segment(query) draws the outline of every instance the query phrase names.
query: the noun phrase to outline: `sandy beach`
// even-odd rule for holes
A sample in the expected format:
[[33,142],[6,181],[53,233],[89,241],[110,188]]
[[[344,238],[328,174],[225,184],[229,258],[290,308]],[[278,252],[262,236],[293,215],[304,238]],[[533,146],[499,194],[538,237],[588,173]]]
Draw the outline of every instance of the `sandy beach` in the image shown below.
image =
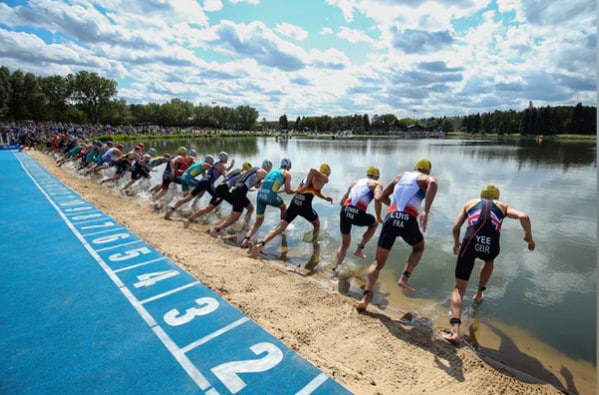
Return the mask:
[[117,191],[98,185],[94,180],[80,178],[57,166],[52,158],[36,151],[27,151],[48,171],[77,193],[122,224],[217,293],[288,346],[355,394],[420,394],[424,393],[483,394],[561,394],[554,386],[540,383],[505,366],[480,356],[464,342],[458,346],[454,346],[441,339],[440,328],[432,329],[410,320],[408,316],[391,316],[371,305],[365,313],[360,314],[355,309],[356,300],[338,293],[333,283],[326,284],[310,276],[300,275],[287,269],[279,262],[249,259],[246,251],[211,237],[198,228],[184,230],[180,221],[165,221],[149,204],[136,197],[125,197]]

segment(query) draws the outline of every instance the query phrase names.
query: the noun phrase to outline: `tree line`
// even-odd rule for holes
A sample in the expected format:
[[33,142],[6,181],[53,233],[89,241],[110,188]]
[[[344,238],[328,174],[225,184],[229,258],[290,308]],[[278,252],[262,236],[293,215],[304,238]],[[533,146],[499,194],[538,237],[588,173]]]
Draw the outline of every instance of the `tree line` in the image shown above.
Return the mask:
[[374,114],[371,119],[367,114],[357,114],[342,116],[302,116],[293,121],[288,120],[286,114],[281,115],[278,120],[259,120],[259,112],[251,106],[244,105],[233,108],[211,104],[195,104],[175,98],[165,103],[129,104],[123,99],[118,99],[117,82],[86,71],[70,74],[65,77],[57,75],[41,77],[18,70],[13,72],[3,65],[0,69],[0,119],[14,121],[64,122],[82,124],[88,123],[110,125],[154,125],[176,127],[190,127],[250,131],[292,130],[313,133],[334,133],[340,131],[351,131],[355,134],[388,134],[417,130],[471,133],[516,134],[530,135],[575,134],[595,134],[597,112],[595,106],[583,106],[581,102],[573,106],[541,107],[536,109],[530,101],[529,107],[522,111],[508,110],[459,116],[420,118],[398,118],[393,114]]

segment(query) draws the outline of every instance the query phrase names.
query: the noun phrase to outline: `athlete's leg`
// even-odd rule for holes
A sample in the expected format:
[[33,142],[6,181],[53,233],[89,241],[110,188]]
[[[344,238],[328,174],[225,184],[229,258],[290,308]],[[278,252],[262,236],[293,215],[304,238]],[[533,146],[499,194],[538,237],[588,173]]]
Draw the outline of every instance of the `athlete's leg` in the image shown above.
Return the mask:
[[484,261],[481,267],[479,274],[479,278],[477,290],[473,297],[473,303],[479,303],[484,300],[484,290],[486,289],[486,285],[493,271],[494,265],[494,261]]
[[339,268],[343,261],[346,255],[346,253],[351,243],[351,233],[343,234],[344,233],[341,234],[342,238],[342,242],[341,246],[339,246],[336,252],[335,263],[334,268],[333,266],[333,271],[336,275],[336,272]]
[[283,219],[280,222],[276,228],[269,231],[262,240],[259,241],[253,248],[251,254],[251,258],[256,258],[259,253],[262,249],[265,244],[272,239],[283,232],[288,227],[289,223]]
[[402,274],[397,284],[402,288],[410,292],[415,292],[415,289],[411,288],[409,284],[408,279],[411,274],[419,262],[422,256],[424,249],[424,239],[418,243],[412,246],[412,250],[408,258]]
[[253,225],[246,234],[240,246],[241,248],[245,248],[248,247],[250,239],[258,230],[261,226],[264,220],[264,215],[260,215],[262,216],[257,216],[255,223]]
[[460,339],[459,333],[460,335],[461,316],[463,305],[463,298],[468,282],[467,280],[456,278],[453,290],[451,296],[451,317],[450,324],[452,325],[450,333],[442,335],[445,339],[453,343],[458,343]]
[[372,294],[374,286],[377,280],[378,280],[379,274],[386,262],[389,254],[391,250],[387,249],[377,246],[376,255],[375,259],[370,266],[367,273],[367,282],[361,299],[357,307],[358,311],[364,311],[372,298],[373,294]]
[[354,253],[354,255],[364,259],[366,256],[363,252],[364,247],[372,237],[374,234],[378,226],[378,222],[375,220],[372,225],[368,226],[368,227],[362,236],[362,237],[358,246]]

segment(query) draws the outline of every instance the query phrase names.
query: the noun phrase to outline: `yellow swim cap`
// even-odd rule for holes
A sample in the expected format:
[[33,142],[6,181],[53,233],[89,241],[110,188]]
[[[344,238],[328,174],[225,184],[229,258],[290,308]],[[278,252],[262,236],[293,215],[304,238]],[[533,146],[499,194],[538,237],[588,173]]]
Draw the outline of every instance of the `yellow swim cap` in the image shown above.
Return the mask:
[[379,169],[375,166],[370,166],[367,170],[366,175],[367,173],[367,176],[375,177],[379,177],[380,175]]
[[252,164],[249,162],[244,162],[242,166],[243,171],[244,170],[248,170],[252,168]]
[[187,153],[187,149],[184,147],[182,146],[177,149],[177,154],[179,155],[183,155]]
[[490,184],[486,186],[481,190],[480,197],[484,199],[499,199],[500,193],[499,189],[494,185]]
[[320,165],[320,171],[328,176],[330,175],[331,171],[330,166],[328,164],[324,163]]
[[427,159],[425,158],[421,158],[423,159],[420,159],[415,163],[414,168],[416,170],[420,170],[428,174],[430,173],[432,166],[431,162]]

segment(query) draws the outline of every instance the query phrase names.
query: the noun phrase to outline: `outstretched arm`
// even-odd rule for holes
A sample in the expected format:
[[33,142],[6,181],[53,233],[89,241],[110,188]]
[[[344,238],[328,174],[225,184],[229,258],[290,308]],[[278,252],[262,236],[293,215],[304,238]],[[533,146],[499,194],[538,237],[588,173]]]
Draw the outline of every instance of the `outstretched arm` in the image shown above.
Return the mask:
[[526,241],[528,245],[528,249],[532,252],[535,248],[535,243],[532,236],[530,217],[525,213],[517,210],[508,205],[507,207],[506,214],[509,218],[518,219],[524,231],[524,241]]

